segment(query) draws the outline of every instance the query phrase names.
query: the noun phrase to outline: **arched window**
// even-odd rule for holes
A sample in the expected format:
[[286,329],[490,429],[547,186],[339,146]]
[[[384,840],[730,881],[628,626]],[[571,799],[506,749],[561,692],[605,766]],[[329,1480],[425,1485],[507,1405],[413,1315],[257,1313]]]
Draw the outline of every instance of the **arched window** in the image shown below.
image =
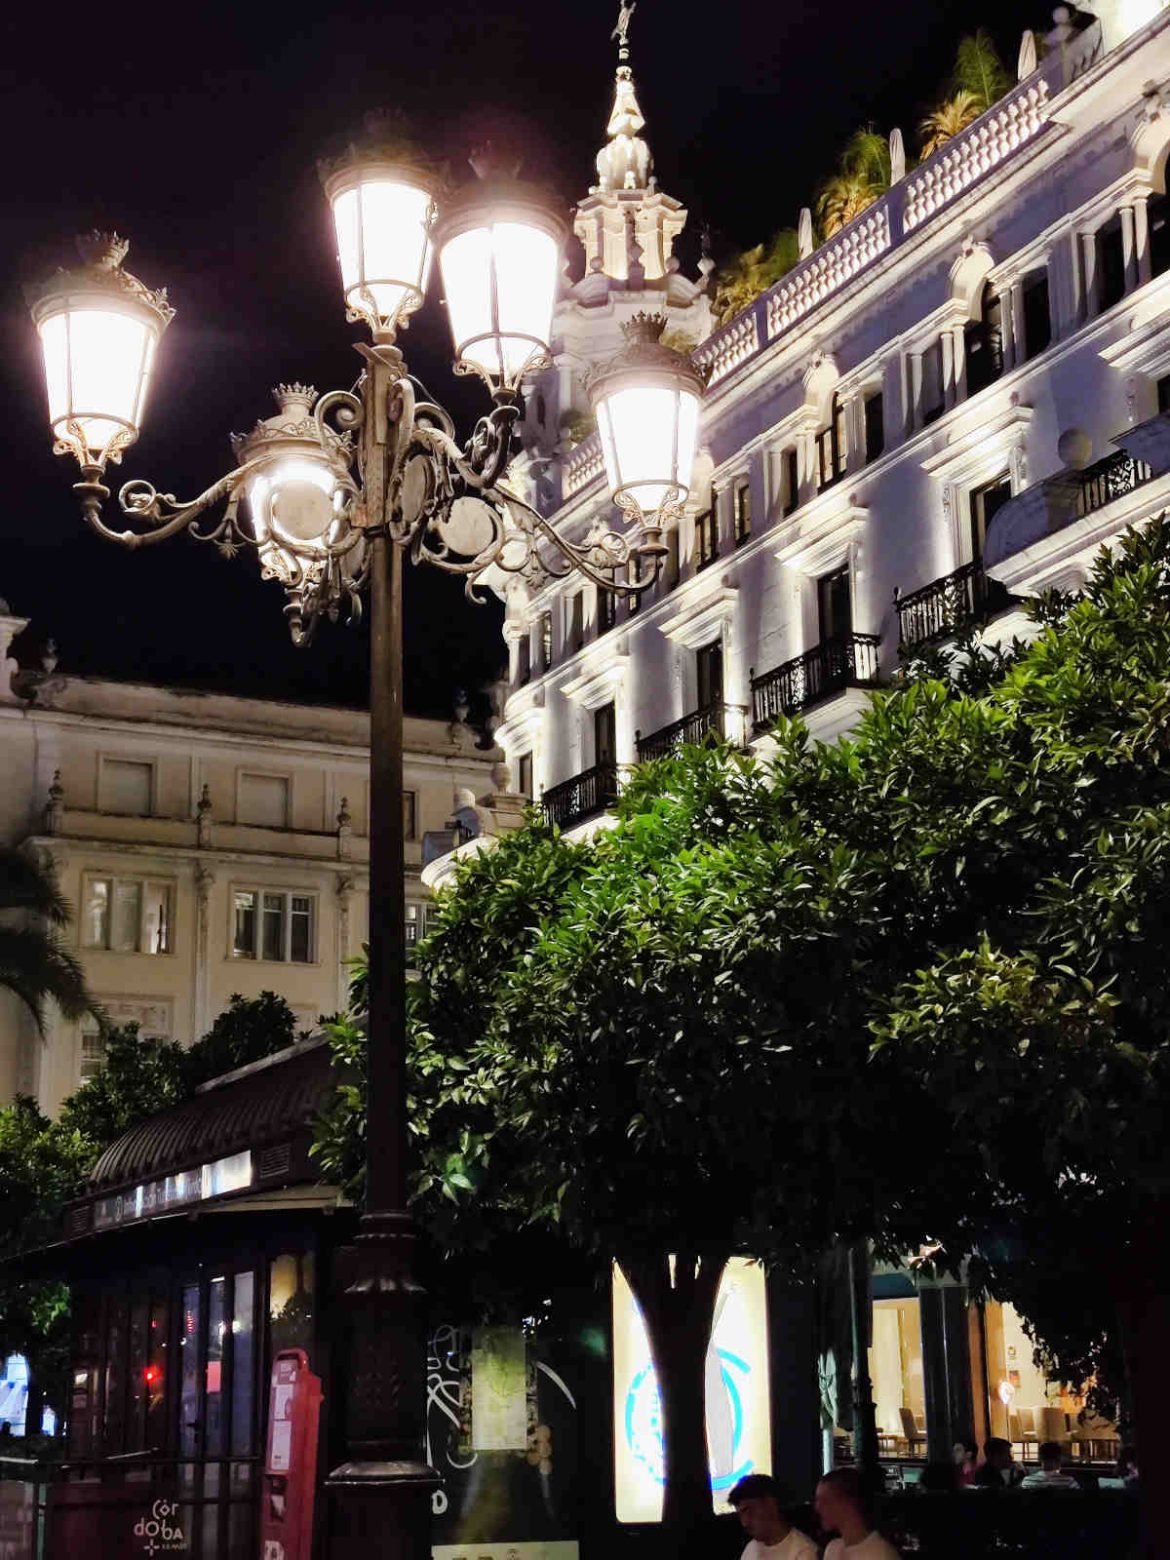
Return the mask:
[[1147,214],[1151,276],[1158,276],[1170,270],[1170,199],[1164,191],[1150,196],[1147,206]]
[[974,395],[999,378],[1003,371],[1002,304],[999,295],[992,290],[989,284],[984,283],[979,295],[978,312],[965,328],[965,346],[967,369],[967,395]]

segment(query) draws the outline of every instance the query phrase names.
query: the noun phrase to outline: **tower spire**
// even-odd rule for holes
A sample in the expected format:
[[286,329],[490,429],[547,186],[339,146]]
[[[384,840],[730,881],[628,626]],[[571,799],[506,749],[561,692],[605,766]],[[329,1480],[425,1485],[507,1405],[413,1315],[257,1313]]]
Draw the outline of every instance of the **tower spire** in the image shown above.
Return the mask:
[[598,188],[604,191],[645,189],[649,187],[653,163],[648,146],[638,133],[644,128],[645,120],[637,100],[630,63],[629,28],[638,1],[622,0],[616,25],[611,36],[618,44],[618,62],[615,74],[614,101],[607,127],[608,143],[597,156]]

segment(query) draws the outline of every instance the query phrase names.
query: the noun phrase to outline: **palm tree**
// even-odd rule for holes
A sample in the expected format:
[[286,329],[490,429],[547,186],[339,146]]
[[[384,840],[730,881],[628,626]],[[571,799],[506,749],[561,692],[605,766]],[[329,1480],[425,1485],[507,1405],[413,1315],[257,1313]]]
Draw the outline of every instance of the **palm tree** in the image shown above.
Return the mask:
[[922,158],[927,158],[972,123],[984,110],[970,91],[961,91],[937,105],[920,121],[919,130],[922,140]]
[[956,135],[1009,91],[1013,83],[1011,76],[998,54],[993,40],[985,30],[979,29],[975,34],[963,37],[958,46],[954,69],[947,88],[947,97],[925,116],[919,127],[923,139],[922,156],[927,157]]
[[88,990],[81,965],[62,943],[58,932],[67,925],[72,911],[58,887],[53,869],[19,850],[0,846],[0,987],[11,991],[26,1006],[43,1034],[46,1002],[51,999],[66,1018],[76,1019],[99,1011]]
[[766,244],[760,244],[742,253],[726,264],[717,275],[713,306],[719,323],[724,323],[749,305],[791,269],[800,258],[796,229],[782,229]]
[[816,198],[816,209],[824,237],[830,237],[858,215],[890,187],[891,171],[888,139],[869,126],[855,130],[842,152],[838,171],[823,184]]

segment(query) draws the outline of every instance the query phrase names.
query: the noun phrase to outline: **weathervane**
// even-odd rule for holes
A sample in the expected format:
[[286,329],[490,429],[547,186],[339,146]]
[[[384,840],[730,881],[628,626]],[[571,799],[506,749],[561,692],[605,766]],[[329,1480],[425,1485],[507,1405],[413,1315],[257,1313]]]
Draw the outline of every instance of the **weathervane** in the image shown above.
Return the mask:
[[637,0],[627,4],[627,0],[621,0],[617,23],[610,37],[619,41],[619,61],[626,61],[629,57],[628,34],[631,20],[637,5]]

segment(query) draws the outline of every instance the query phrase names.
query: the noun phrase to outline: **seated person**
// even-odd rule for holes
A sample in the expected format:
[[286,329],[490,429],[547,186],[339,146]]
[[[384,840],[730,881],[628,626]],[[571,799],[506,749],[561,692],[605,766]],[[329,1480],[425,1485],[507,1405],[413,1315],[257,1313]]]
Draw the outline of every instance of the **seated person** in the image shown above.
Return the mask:
[[1059,1442],[1045,1441],[1038,1446],[1040,1468],[1030,1473],[1022,1480],[1021,1489],[1056,1488],[1075,1489],[1079,1488],[1076,1479],[1062,1471],[1063,1450]]
[[978,1466],[978,1447],[973,1440],[963,1439],[955,1442],[952,1451],[952,1460],[957,1471],[958,1482],[964,1487],[973,1483]]
[[728,1497],[749,1540],[742,1553],[741,1560],[817,1560],[817,1547],[812,1539],[792,1526],[781,1509],[778,1486],[771,1476],[763,1474],[748,1474],[735,1485]]
[[1024,1471],[1012,1458],[1011,1443],[1003,1438],[993,1437],[984,1442],[984,1462],[976,1472],[972,1482],[975,1487],[1005,1488],[1017,1485],[1024,1478]]
[[866,1489],[861,1475],[855,1467],[836,1468],[823,1476],[817,1487],[814,1504],[823,1529],[837,1534],[825,1549],[824,1560],[900,1560],[898,1551],[873,1528]]

